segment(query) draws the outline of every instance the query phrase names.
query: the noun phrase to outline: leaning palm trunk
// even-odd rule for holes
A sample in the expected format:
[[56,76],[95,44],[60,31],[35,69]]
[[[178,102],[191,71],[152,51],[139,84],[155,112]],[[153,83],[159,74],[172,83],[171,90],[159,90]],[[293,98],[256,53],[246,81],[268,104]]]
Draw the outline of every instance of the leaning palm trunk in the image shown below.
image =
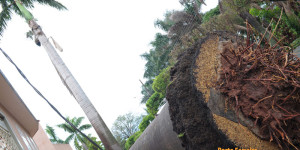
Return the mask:
[[24,8],[20,2],[16,1],[17,4],[20,10],[26,19],[32,31],[35,36],[40,42],[47,52],[54,66],[63,82],[70,92],[74,97],[77,101],[85,113],[102,142],[107,150],[121,150],[119,145],[97,111],[78,83],[73,76],[50,42],[38,24],[35,22],[33,17],[29,11]]
[[111,150],[116,150],[121,149],[115,139],[97,111],[78,83],[75,79],[54,48],[39,26],[34,20],[30,20],[29,25],[37,39],[38,39],[47,52],[54,66],[62,80],[65,85],[77,101],[85,113],[100,138],[106,149]]

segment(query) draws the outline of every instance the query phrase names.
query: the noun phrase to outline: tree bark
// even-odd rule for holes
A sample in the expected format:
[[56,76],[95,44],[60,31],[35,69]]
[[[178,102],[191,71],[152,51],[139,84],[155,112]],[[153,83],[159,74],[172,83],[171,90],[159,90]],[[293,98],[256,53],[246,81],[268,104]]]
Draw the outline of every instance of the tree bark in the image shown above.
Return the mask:
[[168,103],[166,103],[161,112],[151,123],[140,136],[131,147],[130,150],[184,150],[179,139],[177,134],[173,131],[172,122],[170,119],[169,111],[169,107]]
[[30,20],[28,23],[33,32],[36,37],[41,43],[47,52],[50,58],[62,81],[77,101],[78,103],[81,107],[88,118],[99,137],[107,150],[121,150],[121,149],[119,145],[108,128],[95,108],[78,83],[60,57],[46,36],[43,32],[39,25],[33,20]]

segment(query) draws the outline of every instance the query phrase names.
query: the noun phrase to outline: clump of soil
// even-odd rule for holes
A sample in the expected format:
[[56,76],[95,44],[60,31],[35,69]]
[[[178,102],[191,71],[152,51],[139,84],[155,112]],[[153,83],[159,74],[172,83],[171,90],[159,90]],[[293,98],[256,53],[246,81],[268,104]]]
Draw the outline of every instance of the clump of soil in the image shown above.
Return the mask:
[[170,116],[173,123],[173,130],[179,134],[185,135],[180,138],[184,147],[188,150],[207,150],[218,149],[218,147],[227,148],[236,146],[230,141],[227,138],[217,127],[214,122],[212,114],[205,102],[204,94],[200,93],[194,85],[196,80],[193,77],[194,72],[193,69],[194,60],[201,46],[208,38],[206,38],[198,42],[194,47],[188,49],[180,56],[178,61],[174,67],[170,70],[171,78],[171,83],[167,89],[167,92],[166,96],[170,106],[169,105]]
[[[236,48],[226,47],[221,54],[221,74],[219,82],[219,90],[228,97],[228,101],[231,107],[235,109],[237,113],[240,112],[249,120],[253,122],[253,125],[260,130],[256,133],[260,138],[276,142],[280,148],[285,149],[290,147],[299,148],[300,138],[300,104],[299,99],[300,89],[300,59],[287,51],[285,47],[280,47],[276,45],[271,47],[266,41],[264,44],[256,43],[250,44],[248,38],[246,46],[241,45]],[[248,128],[252,129],[249,125]]]

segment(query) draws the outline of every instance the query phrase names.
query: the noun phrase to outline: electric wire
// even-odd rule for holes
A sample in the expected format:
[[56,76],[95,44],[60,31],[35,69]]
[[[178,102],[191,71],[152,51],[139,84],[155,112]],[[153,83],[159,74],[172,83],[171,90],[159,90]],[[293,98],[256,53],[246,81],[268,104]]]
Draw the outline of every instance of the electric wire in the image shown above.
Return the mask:
[[92,140],[85,134],[82,132],[74,125],[60,113],[61,112],[57,110],[55,106],[52,105],[46,97],[44,97],[44,95],[31,83],[22,71],[14,62],[2,48],[0,48],[0,50],[10,63],[13,64],[19,73],[23,78],[34,90],[38,95],[42,97],[55,112],[66,122],[75,130],[77,131],[90,142],[94,145],[101,150],[104,150],[101,147]]

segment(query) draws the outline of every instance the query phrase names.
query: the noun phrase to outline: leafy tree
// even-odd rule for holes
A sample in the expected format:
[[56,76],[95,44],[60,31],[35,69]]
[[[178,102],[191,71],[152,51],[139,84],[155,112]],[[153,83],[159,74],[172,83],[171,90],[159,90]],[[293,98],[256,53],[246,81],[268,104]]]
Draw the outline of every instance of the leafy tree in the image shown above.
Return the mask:
[[[70,143],[73,139],[74,145],[77,150],[86,149],[88,148],[87,145],[88,144],[84,138],[79,132],[72,128],[69,124],[65,123],[64,123],[57,125],[57,126],[62,129],[66,132],[70,134],[67,138],[66,137],[65,143]],[[82,121],[85,118],[83,117],[78,117],[80,118],[75,117],[71,119],[68,117],[66,118],[76,127],[81,131],[83,131],[91,128],[91,125],[89,124],[85,124],[81,125]]]
[[142,116],[137,116],[132,113],[126,113],[128,114],[118,116],[118,117],[113,124],[112,128],[112,132],[114,136],[115,136],[117,140],[121,145],[124,149],[125,147],[125,143],[128,138],[132,135],[137,132],[139,128],[138,128],[140,123],[142,119]]
[[50,136],[50,141],[55,144],[62,144],[67,143],[58,137],[57,136],[55,132],[54,128],[48,125],[46,125],[46,130],[45,128],[46,133]]
[[169,55],[172,48],[173,47],[169,44],[170,40],[167,36],[160,33],[156,33],[155,40],[150,43],[151,44],[153,48],[148,52],[141,55],[141,57],[145,59],[147,61],[145,65],[145,69],[144,76],[147,80],[145,84],[143,85],[141,93],[144,95],[142,99],[141,103],[145,103],[151,96],[154,92],[152,88],[153,79],[165,68],[169,65]]
[[160,34],[162,33],[157,33],[155,37],[155,40],[150,43],[152,45],[153,49],[151,49],[149,53],[145,53],[140,56],[145,59],[147,61],[145,66],[145,70],[144,77],[148,79],[152,79],[160,73],[160,71],[168,66],[168,54],[169,54],[171,50],[168,46],[169,46],[169,38],[165,35]]

